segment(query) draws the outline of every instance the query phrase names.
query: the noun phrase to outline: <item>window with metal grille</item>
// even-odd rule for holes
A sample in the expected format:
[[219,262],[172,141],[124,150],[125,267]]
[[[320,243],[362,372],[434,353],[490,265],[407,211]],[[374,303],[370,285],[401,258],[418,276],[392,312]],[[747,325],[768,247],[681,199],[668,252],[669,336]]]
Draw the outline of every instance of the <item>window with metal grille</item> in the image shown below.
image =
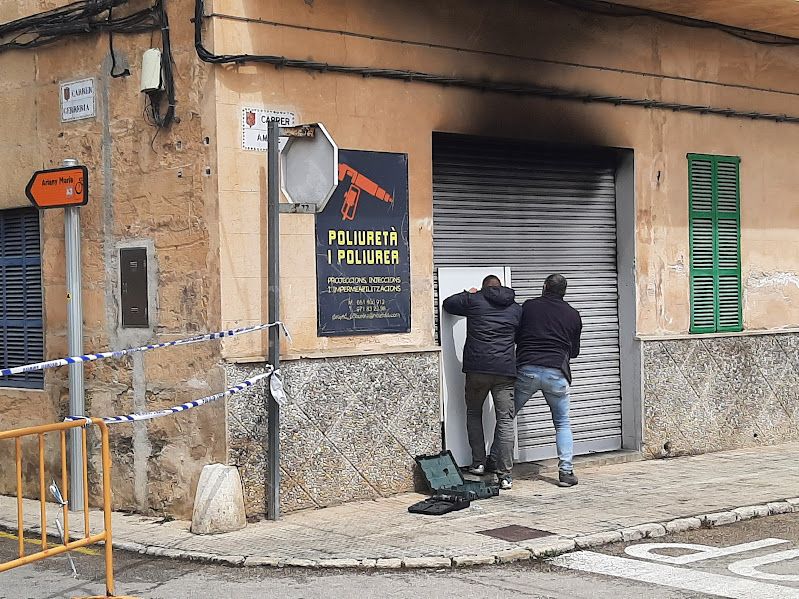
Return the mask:
[[740,243],[740,180],[739,173],[740,161],[739,157],[688,154],[689,182],[690,293],[691,299],[690,332],[697,333],[728,332],[743,330]]
[[[39,212],[34,207],[21,209],[0,210],[0,330],[0,367],[12,367],[43,360],[43,327]],[[43,388],[43,373],[41,371],[0,378],[0,387]]]

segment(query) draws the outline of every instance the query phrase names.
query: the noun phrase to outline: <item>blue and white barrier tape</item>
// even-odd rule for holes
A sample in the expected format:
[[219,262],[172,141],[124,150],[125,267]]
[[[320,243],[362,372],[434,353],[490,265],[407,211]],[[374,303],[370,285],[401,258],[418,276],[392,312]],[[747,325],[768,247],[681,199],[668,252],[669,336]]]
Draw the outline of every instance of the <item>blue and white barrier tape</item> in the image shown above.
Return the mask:
[[[241,383],[223,392],[162,410],[100,418],[107,424],[112,424],[139,421],[153,419],[185,411],[238,393],[260,382],[270,376],[270,388],[272,395],[282,407],[286,404],[286,398],[278,372],[270,368],[268,372],[254,376],[245,380]],[[64,421],[70,421],[89,420],[83,416],[67,416]]]
[[264,330],[273,327],[278,326],[290,341],[291,337],[283,322],[276,322],[232,329],[188,338],[179,340],[114,351],[81,355],[9,368],[0,369],[0,377],[8,376],[59,367],[81,362],[89,362],[109,358],[120,358],[130,354],[168,347],[192,344],[205,341],[237,336],[241,334]]

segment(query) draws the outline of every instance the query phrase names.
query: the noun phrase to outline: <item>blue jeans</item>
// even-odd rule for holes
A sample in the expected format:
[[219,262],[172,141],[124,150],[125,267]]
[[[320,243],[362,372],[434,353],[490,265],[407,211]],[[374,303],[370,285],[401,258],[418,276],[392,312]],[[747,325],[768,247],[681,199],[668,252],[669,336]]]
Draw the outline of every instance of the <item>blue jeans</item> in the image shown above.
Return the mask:
[[559,461],[559,470],[563,472],[573,472],[573,438],[569,418],[569,409],[570,399],[568,382],[560,369],[529,365],[518,368],[514,395],[515,405],[517,415],[532,396],[540,390],[543,394],[550,410],[556,433],[556,444]]

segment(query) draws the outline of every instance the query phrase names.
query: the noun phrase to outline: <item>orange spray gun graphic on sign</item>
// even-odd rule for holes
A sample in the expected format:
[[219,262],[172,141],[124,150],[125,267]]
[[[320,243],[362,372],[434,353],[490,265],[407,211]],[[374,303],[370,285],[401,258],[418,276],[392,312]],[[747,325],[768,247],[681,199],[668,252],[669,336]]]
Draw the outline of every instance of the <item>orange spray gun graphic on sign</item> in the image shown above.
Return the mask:
[[341,210],[342,219],[351,221],[355,219],[356,213],[361,192],[363,191],[379,200],[389,203],[393,203],[393,198],[388,192],[380,187],[370,179],[346,164],[340,164],[339,167],[338,179],[341,183],[346,177],[350,176],[350,186],[344,195],[344,199]]

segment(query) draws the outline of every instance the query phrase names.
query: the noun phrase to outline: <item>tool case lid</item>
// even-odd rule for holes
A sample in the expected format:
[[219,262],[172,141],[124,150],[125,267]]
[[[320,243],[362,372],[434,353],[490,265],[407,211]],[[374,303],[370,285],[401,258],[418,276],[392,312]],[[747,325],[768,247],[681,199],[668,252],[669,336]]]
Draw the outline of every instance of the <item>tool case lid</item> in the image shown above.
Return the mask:
[[431,490],[436,491],[440,489],[453,488],[460,487],[465,482],[460,470],[455,461],[451,451],[445,450],[438,454],[418,456],[415,459],[421,470]]

